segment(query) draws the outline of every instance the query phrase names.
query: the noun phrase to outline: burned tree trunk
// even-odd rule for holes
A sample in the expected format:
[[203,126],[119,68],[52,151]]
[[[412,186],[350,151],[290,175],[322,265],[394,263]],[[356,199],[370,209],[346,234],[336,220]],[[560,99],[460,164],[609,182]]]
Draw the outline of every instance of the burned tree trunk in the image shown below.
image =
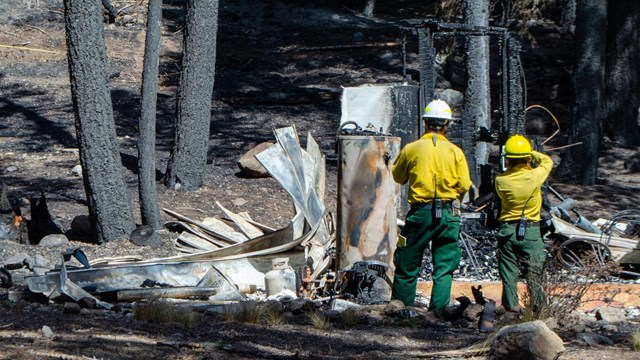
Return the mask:
[[34,244],[39,244],[40,242],[45,236],[53,234],[61,234],[63,233],[59,226],[54,222],[48,208],[44,193],[42,193],[39,201],[32,197],[30,201],[31,211],[31,219],[27,221],[27,226],[29,239],[29,243]]
[[[489,57],[489,36],[484,36],[466,36],[465,54],[467,85],[465,92],[462,119],[462,147],[465,153],[473,182],[480,185],[479,177],[480,173],[479,167],[487,163],[489,154],[489,144],[482,142],[475,143],[474,135],[478,127],[491,128],[490,107]],[[481,27],[489,27],[489,0],[464,0],[464,18],[466,24]]]
[[598,153],[601,130],[601,123],[604,113],[605,79],[605,58],[607,15],[606,2],[595,0],[577,1],[575,37],[576,50],[574,55],[575,59],[572,78],[572,92],[573,98],[571,127],[569,135],[570,142],[582,142],[581,146],[569,148],[564,157],[561,167],[558,172],[559,176],[582,185],[593,185],[596,180]]
[[608,14],[607,49],[607,72],[606,76],[607,86],[607,111],[604,130],[609,137],[619,142],[624,146],[640,146],[640,126],[639,122],[640,96],[640,34],[637,30],[640,26],[640,2],[634,1],[609,0]]
[[13,207],[10,202],[7,195],[8,191],[6,185],[2,182],[0,182],[0,240],[12,240],[21,243],[28,244],[28,240],[24,236],[24,223],[19,208]]
[[143,75],[141,91],[141,117],[139,123],[140,135],[138,147],[139,163],[139,194],[142,223],[150,226],[157,230],[162,226],[158,205],[155,179],[156,161],[155,157],[156,129],[156,114],[158,79],[160,34],[161,26],[161,16],[162,0],[150,0],[148,5],[147,28],[145,46]]
[[176,114],[176,125],[174,142],[165,177],[165,183],[168,187],[185,191],[197,190],[201,186],[207,159],[208,144],[211,118],[211,104],[215,71],[216,43],[218,16],[218,0],[188,0],[186,4],[187,12],[184,31],[184,45],[180,83],[177,99]]
[[71,90],[75,119],[76,133],[78,140],[85,188],[92,226],[99,242],[121,239],[129,235],[135,226],[132,208],[122,174],[111,101],[107,80],[106,61],[106,49],[104,44],[102,14],[99,2],[89,0],[64,0],[65,22]]

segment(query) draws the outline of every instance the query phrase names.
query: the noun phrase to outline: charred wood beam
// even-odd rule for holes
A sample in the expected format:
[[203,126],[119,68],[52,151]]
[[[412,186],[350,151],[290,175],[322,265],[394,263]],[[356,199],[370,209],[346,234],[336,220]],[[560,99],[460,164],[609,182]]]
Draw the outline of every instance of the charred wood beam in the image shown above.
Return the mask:
[[42,191],[39,201],[31,197],[31,219],[27,221],[28,239],[31,244],[38,244],[45,236],[53,234],[62,234],[63,232],[53,220],[51,215],[49,212],[44,193]]

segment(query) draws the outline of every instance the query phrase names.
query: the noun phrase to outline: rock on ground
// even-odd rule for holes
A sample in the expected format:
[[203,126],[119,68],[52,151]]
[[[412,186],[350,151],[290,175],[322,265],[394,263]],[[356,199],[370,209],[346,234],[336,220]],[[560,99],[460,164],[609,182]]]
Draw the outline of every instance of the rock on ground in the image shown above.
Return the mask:
[[497,334],[491,346],[490,352],[487,358],[493,360],[529,359],[534,360],[555,360],[565,349],[561,338],[547,327],[544,322],[537,320],[536,321],[503,327]]

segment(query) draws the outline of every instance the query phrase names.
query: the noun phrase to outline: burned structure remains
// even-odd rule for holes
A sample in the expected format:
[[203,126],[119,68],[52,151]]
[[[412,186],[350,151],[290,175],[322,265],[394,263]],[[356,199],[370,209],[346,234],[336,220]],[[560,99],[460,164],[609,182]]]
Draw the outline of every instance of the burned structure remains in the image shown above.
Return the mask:
[[[98,307],[113,309],[116,302],[143,301],[154,298],[189,299],[194,305],[214,307],[250,299],[259,290],[268,289],[272,280],[282,292],[267,291],[268,296],[302,297],[322,302],[383,303],[389,301],[393,266],[392,258],[403,216],[407,211],[406,190],[393,182],[391,167],[402,146],[420,137],[424,130],[420,120],[425,104],[439,95],[436,89],[435,42],[439,39],[458,37],[487,36],[496,40],[497,52],[499,99],[490,128],[482,128],[463,119],[452,126],[450,138],[466,152],[476,188],[464,206],[460,244],[464,253],[459,278],[497,280],[494,227],[497,210],[492,198],[492,176],[500,167],[500,148],[510,135],[525,132],[526,94],[518,40],[506,28],[490,27],[486,28],[429,21],[405,23],[406,32],[418,38],[420,82],[345,88],[342,97],[342,117],[336,135],[336,149],[338,169],[337,214],[333,214],[325,208],[325,156],[310,133],[303,150],[295,127],[274,129],[276,143],[255,157],[290,196],[296,212],[286,226],[279,229],[254,221],[248,213],[234,213],[219,203],[215,203],[225,215],[224,219],[194,219],[167,208],[164,213],[173,218],[165,227],[180,234],[173,243],[180,255],[155,259],[87,259],[78,248],[61,255],[61,266],[43,275],[28,277],[25,281],[30,291],[51,298],[94,299]],[[557,255],[566,266],[581,266],[583,256],[593,256],[602,264],[611,259],[628,266],[625,274],[638,275],[637,265],[640,261],[640,211],[631,211],[619,214],[596,225],[590,224],[574,210],[576,205],[548,187],[547,192],[560,201],[547,200],[549,241],[559,244]],[[480,141],[493,151],[487,164],[475,163]],[[487,310],[487,319],[492,318],[492,311]],[[12,282],[9,276],[3,283]],[[428,270],[422,277],[428,279]]]

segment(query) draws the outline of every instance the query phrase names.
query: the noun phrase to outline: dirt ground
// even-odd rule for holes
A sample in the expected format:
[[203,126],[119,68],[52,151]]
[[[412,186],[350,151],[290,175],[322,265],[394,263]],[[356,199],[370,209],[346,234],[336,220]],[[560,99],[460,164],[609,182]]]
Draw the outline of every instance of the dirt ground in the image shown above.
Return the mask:
[[[221,1],[215,90],[212,116],[209,159],[202,189],[189,193],[169,191],[158,184],[159,205],[196,219],[223,216],[215,201],[236,212],[247,211],[257,221],[277,229],[286,225],[293,215],[293,205],[286,192],[271,178],[254,179],[238,177],[237,159],[245,152],[263,141],[274,141],[271,129],[295,124],[303,145],[309,132],[315,137],[328,160],[325,206],[335,213],[337,172],[334,142],[340,115],[340,86],[402,81],[399,47],[333,51],[307,49],[351,44],[362,35],[370,43],[396,43],[402,34],[387,21],[365,19],[346,6],[330,8],[301,7],[292,2]],[[319,329],[310,325],[264,325],[233,322],[207,317],[189,329],[171,323],[157,324],[132,319],[130,315],[99,311],[75,315],[63,314],[62,305],[2,300],[0,304],[0,359],[132,359],[160,357],[170,359],[264,358],[271,359],[392,359],[423,358],[426,352],[461,348],[488,338],[474,330],[442,326],[364,326],[348,329]],[[67,231],[74,217],[87,214],[82,178],[73,175],[71,169],[79,164],[68,78],[62,2],[58,0],[0,1],[0,91],[0,177],[9,188],[9,198],[26,204],[44,192],[55,221]],[[109,57],[109,80],[124,174],[134,206],[137,210],[137,127],[144,38],[146,1],[111,1],[119,13],[115,24],[105,24],[105,36]],[[589,219],[606,218],[621,210],[638,208],[640,177],[624,170],[623,161],[638,151],[609,144],[600,157],[600,184],[588,188],[550,181],[561,194],[578,200],[580,211]],[[160,177],[165,169],[171,147],[175,97],[180,66],[182,1],[164,1],[158,108],[157,168]],[[81,247],[90,258],[136,255],[146,258],[176,255],[169,238],[176,235],[163,231],[164,246],[154,250],[136,246],[127,241],[95,245],[73,240],[71,245]],[[636,359],[640,356],[621,347],[584,348],[567,342],[568,350],[561,359]],[[55,263],[59,256],[54,250],[4,241],[0,241],[0,259],[19,252],[44,255]],[[420,10],[407,2],[407,8],[387,17],[419,16]],[[42,335],[42,327],[46,325],[54,332],[50,338]]]

